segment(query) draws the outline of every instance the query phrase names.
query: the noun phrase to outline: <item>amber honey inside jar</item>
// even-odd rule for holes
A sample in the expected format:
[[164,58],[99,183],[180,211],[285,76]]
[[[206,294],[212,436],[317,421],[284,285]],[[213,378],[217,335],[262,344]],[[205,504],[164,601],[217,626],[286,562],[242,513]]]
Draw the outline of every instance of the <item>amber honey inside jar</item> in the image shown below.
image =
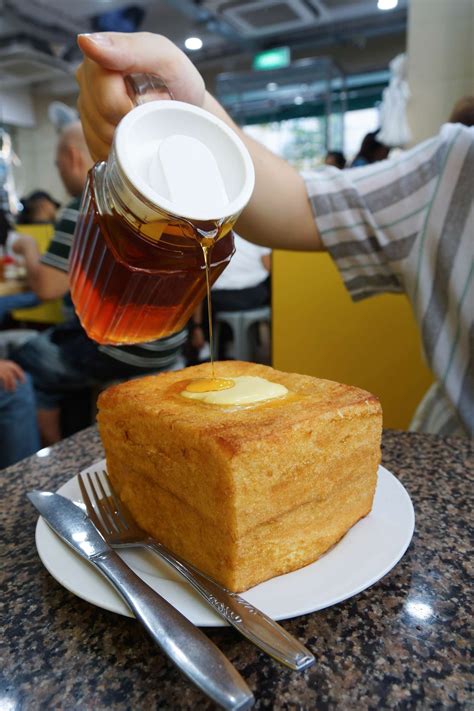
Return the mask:
[[[71,261],[71,295],[82,323],[91,338],[100,343],[139,343],[170,335],[185,326],[191,313],[206,295],[205,261],[199,242],[199,233],[191,234],[191,226],[175,222],[145,223],[132,223],[107,205],[99,189],[104,163],[93,168],[88,189],[85,195],[77,227]],[[211,285],[216,280],[230,259],[233,252],[233,238],[229,228],[225,223],[217,227],[209,224],[201,224],[200,229],[209,228],[215,233],[215,241],[210,252],[209,277]]]

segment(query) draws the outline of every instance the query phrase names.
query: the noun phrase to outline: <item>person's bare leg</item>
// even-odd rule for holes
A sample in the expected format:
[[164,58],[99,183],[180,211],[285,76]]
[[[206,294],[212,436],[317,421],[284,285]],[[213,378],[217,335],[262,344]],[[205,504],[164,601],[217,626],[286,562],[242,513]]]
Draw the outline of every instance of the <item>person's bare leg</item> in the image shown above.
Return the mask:
[[38,425],[42,441],[45,447],[51,445],[61,440],[60,417],[60,408],[53,409],[40,409],[37,411]]

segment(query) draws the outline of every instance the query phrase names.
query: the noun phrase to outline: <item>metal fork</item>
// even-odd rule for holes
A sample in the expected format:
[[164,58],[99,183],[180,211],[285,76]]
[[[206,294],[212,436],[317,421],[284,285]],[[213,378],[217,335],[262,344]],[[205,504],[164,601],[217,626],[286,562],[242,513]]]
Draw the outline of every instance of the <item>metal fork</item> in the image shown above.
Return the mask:
[[107,493],[103,482],[99,474],[95,472],[95,485],[91,474],[86,475],[93,502],[88,493],[83,477],[78,475],[79,485],[88,514],[107,542],[115,548],[143,547],[153,551],[180,573],[216,612],[248,639],[278,661],[294,670],[301,671],[314,663],[315,657],[296,639],[269,617],[235,593],[231,592],[187,562],[175,555],[161,543],[151,537],[137,525],[126,507],[115,492],[105,471],[103,477],[110,493]]

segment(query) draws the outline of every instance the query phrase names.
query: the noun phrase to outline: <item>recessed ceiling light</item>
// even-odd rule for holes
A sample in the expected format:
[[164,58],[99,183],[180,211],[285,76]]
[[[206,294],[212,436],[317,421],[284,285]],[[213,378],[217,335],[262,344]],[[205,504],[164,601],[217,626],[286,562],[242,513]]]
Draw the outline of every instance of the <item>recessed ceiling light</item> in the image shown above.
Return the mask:
[[267,82],[266,89],[269,91],[273,91],[277,90],[278,86],[279,85],[275,82],[269,82],[268,84]]
[[303,104],[304,103],[304,99],[301,95],[297,95],[294,99],[294,104],[299,105]]
[[190,37],[185,40],[185,47],[190,50],[198,50],[202,48],[203,44],[202,40],[200,38],[196,37]]
[[391,10],[398,6],[398,0],[378,0],[377,5],[378,9],[381,10]]

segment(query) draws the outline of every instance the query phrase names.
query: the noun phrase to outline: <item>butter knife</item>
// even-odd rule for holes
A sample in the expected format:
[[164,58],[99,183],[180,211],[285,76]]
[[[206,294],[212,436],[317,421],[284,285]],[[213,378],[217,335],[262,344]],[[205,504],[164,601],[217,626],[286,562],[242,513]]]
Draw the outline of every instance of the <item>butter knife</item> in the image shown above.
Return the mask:
[[32,491],[26,495],[55,533],[80,555],[96,567],[115,588],[156,643],[192,682],[224,709],[239,711],[250,708],[254,702],[254,697],[243,679],[226,657],[198,628],[137,576],[109,546],[85,513],[70,500],[51,492]]

